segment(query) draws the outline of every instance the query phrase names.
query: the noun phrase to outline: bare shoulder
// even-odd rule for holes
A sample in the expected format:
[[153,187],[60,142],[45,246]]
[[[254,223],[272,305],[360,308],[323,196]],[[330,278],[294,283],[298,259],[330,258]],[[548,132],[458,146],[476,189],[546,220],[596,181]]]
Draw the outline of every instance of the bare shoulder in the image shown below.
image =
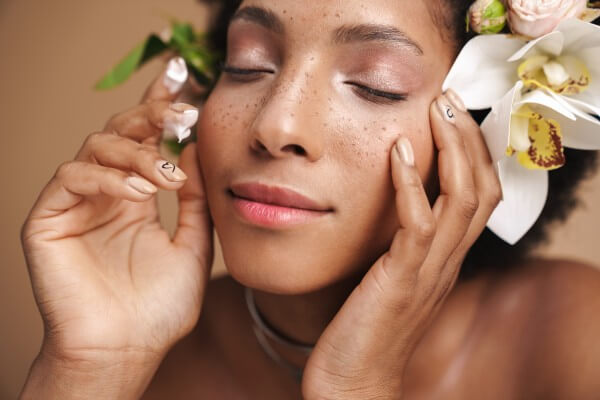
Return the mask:
[[499,275],[489,295],[486,308],[498,319],[496,326],[508,336],[513,335],[517,357],[515,362],[525,385],[552,393],[554,398],[594,399],[600,392],[600,382],[597,378],[600,367],[600,282],[600,268],[569,260],[550,260],[534,259],[524,263],[505,275]]

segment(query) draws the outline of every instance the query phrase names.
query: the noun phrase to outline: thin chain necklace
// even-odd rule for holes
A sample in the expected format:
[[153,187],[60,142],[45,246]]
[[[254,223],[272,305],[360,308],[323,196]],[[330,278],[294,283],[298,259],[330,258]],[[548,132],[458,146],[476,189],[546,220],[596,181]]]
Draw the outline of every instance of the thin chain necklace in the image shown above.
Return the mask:
[[309,355],[315,346],[307,345],[286,337],[268,325],[268,324],[261,315],[256,306],[252,290],[251,288],[245,286],[245,298],[248,309],[254,323],[253,330],[258,341],[261,347],[270,358],[290,372],[299,383],[302,379],[303,369],[291,363],[280,356],[268,342],[267,336],[280,344],[296,351],[300,351],[304,354]]

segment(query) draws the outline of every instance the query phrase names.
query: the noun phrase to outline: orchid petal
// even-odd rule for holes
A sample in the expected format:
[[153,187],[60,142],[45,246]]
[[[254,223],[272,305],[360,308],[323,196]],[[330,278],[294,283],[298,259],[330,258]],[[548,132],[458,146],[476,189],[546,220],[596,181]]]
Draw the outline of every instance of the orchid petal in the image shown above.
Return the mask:
[[518,113],[513,113],[511,118],[510,127],[510,146],[513,150],[521,152],[527,151],[531,145],[531,142],[529,138],[529,122],[530,118],[529,115],[521,115]]
[[[566,97],[558,95],[551,91],[547,92],[540,90],[534,90],[523,95],[520,100],[515,103],[514,107],[516,109],[526,104],[534,106],[534,110],[538,110],[536,106],[541,106],[552,110],[565,117],[574,121],[576,117],[573,111],[573,107],[571,106],[564,100]],[[539,110],[540,113],[545,114],[545,110]]]
[[[527,136],[530,141],[530,146],[524,151],[520,151],[517,156],[520,164],[529,169],[538,169],[551,170],[556,169],[564,165],[565,161],[563,150],[561,126],[557,121],[549,118],[533,111],[529,106],[523,106],[519,111],[513,114],[513,120],[516,114],[521,117],[528,116]],[[511,145],[512,141],[513,132],[511,132]]]
[[570,18],[560,22],[555,31],[560,32],[564,35],[564,48],[570,53],[576,53],[583,50],[600,46],[600,27],[588,22],[583,21],[577,18]]
[[562,53],[564,41],[564,33],[557,31],[552,31],[552,32],[528,42],[521,48],[507,59],[508,63],[518,61],[530,55],[536,55],[540,53],[544,53],[556,56]]
[[[563,146],[583,150],[596,150],[600,149],[600,121],[590,114],[594,114],[598,111],[594,106],[569,97],[558,95],[552,92],[548,92],[552,97],[554,102],[545,101],[544,105],[540,100],[544,98],[543,96],[532,96],[530,103],[541,104],[545,108],[539,111],[546,117],[557,121],[561,127],[563,134]],[[533,92],[524,96],[522,101],[525,103]],[[559,107],[555,106],[559,103]]]
[[576,110],[581,111],[584,113],[600,116],[600,107],[596,107],[595,105],[587,103],[576,98],[570,97],[561,97],[567,104],[572,112],[577,116]]
[[488,220],[487,227],[498,236],[509,244],[513,245],[526,234],[536,221],[541,213],[545,204],[548,192],[548,172],[544,170],[531,170],[524,168],[518,161],[516,157],[506,157],[498,163],[499,177],[503,192],[503,199],[498,205]]
[[495,164],[505,157],[507,149],[510,143],[511,114],[513,109],[513,104],[520,99],[520,91],[523,86],[522,81],[518,81],[509,92],[504,95],[500,101],[496,103],[481,125],[481,131],[485,140],[492,159]]
[[576,122],[568,121],[570,122],[562,125],[564,133],[563,143],[565,147],[583,150],[600,150],[600,121],[584,113],[579,117]]
[[506,58],[523,45],[523,41],[504,35],[481,35],[470,40],[463,48],[449,72],[443,84],[444,91],[451,87],[461,97],[468,109],[484,109],[490,107],[512,87],[517,79],[515,63],[506,62]]
[[569,97],[571,97],[592,105],[598,109],[600,109],[600,46],[593,48],[588,48],[577,53],[576,56],[585,64],[589,71],[591,78],[588,88],[583,92]]

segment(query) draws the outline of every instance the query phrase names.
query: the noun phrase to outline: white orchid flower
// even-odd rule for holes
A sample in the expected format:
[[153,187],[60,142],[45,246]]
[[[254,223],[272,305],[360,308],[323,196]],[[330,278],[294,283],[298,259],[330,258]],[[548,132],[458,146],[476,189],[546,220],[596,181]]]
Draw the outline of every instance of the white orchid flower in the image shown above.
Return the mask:
[[522,80],[526,89],[540,88],[561,97],[573,106],[585,112],[600,114],[600,27],[578,19],[568,19],[561,22],[554,31],[528,42],[524,37],[504,34],[478,36],[469,41],[458,56],[443,85],[444,90],[451,88],[460,95],[468,109],[484,109],[490,107],[513,87],[518,80]]
[[548,192],[548,171],[562,166],[565,162],[562,146],[580,149],[600,149],[600,121],[580,111],[558,97],[552,96],[539,88],[522,95],[524,83],[519,80],[508,93],[492,107],[492,110],[481,125],[481,129],[499,176],[503,198],[492,214],[487,225],[495,234],[510,244],[515,244],[533,225],[541,213],[545,204]]
[[564,165],[563,146],[577,149],[594,150],[600,149],[600,120],[592,115],[600,116],[600,27],[577,19],[569,19],[561,22],[554,31],[531,41],[514,35],[495,35],[477,36],[463,48],[443,84],[443,90],[451,88],[459,94],[469,109],[493,108],[481,128],[497,170],[504,198],[490,217],[487,227],[508,243],[514,244],[531,228],[542,212],[548,192],[548,171]]

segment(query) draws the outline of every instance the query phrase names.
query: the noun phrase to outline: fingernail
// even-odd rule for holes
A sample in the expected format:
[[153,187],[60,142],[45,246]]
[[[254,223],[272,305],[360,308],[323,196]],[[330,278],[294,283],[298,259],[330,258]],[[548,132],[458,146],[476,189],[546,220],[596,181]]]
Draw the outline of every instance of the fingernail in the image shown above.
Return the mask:
[[436,101],[436,104],[444,120],[454,125],[456,117],[454,111],[452,107],[449,103],[450,103],[444,96],[440,96]]
[[156,193],[157,189],[156,187],[145,179],[133,176],[131,176],[126,179],[128,185],[138,191],[144,194],[151,194]]
[[396,149],[401,159],[406,165],[410,166],[414,166],[414,154],[411,143],[406,137],[400,137],[396,143]]
[[164,133],[166,137],[173,136],[177,137],[180,142],[191,135],[191,127],[196,124],[199,116],[199,113],[197,109],[184,103],[177,103],[170,106],[174,113],[168,113],[165,117],[163,125]]
[[163,82],[169,93],[173,94],[179,91],[182,87],[188,77],[188,73],[187,68],[185,62],[182,57],[175,57],[169,61],[163,81]]
[[468,111],[464,103],[460,97],[454,90],[450,89],[448,89],[445,93],[445,95],[452,104],[454,107],[463,112],[464,112]]
[[178,182],[187,179],[186,175],[181,169],[177,168],[175,164],[165,160],[158,160],[155,164],[156,167],[161,173],[165,178],[171,181],[176,181]]

